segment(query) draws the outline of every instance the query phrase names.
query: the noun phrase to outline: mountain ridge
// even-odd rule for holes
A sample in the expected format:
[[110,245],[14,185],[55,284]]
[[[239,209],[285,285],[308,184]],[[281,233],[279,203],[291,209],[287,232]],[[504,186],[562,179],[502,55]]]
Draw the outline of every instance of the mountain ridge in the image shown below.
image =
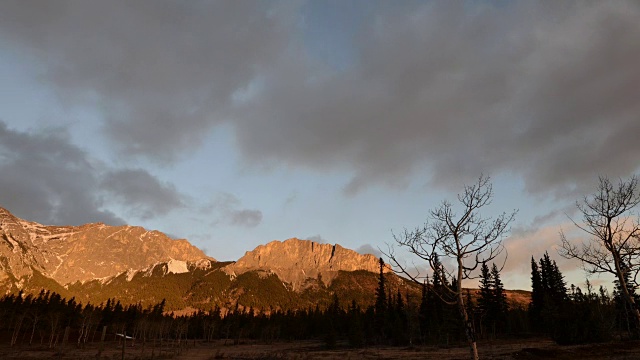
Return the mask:
[[190,261],[204,258],[216,260],[207,255],[184,239],[175,240],[156,230],[149,231],[141,227],[127,225],[117,226],[110,226],[103,223],[93,223],[76,226],[58,226],[44,225],[18,218],[5,209],[0,207],[0,283],[5,282],[12,277],[18,279],[26,275],[31,275],[36,270],[62,284],[84,281],[111,276],[130,269],[140,269],[155,263],[172,259]]
[[[222,268],[228,274],[234,276],[250,271],[265,271],[276,274],[281,279],[292,285],[295,290],[300,289],[309,278],[319,279],[327,285],[336,277],[339,271],[352,271],[363,270],[375,273],[379,271],[379,260],[372,254],[360,254],[353,250],[345,248],[338,244],[326,244],[295,238],[291,238],[283,241],[275,240],[265,244],[257,246],[254,250],[248,252],[234,263]],[[391,269],[385,268],[386,273]]]
[[[116,226],[94,223],[77,226],[49,226],[20,219],[0,207],[0,292],[11,293],[37,293],[44,289],[84,302],[99,303],[116,298],[124,303],[150,305],[166,299],[167,309],[179,310],[188,308],[206,310],[216,307],[223,309],[242,308],[269,309],[296,309],[329,304],[336,295],[347,305],[354,301],[365,306],[371,305],[379,274],[379,259],[371,254],[361,254],[337,244],[327,244],[293,238],[282,241],[276,240],[256,247],[234,262],[219,262],[207,255],[184,239],[175,240],[158,231],[128,225]],[[402,291],[408,298],[419,299],[421,286],[398,276],[387,266],[383,270],[390,292]]]

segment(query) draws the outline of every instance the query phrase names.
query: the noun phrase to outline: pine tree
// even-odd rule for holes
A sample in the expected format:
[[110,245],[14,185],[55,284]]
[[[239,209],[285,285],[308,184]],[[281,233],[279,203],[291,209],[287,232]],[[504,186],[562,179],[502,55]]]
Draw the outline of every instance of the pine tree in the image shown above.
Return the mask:
[[419,325],[422,338],[423,342],[425,342],[429,334],[431,326],[430,321],[431,321],[430,312],[429,291],[428,287],[429,281],[427,277],[427,280],[423,283],[422,287],[421,300],[419,308]]
[[567,299],[567,291],[566,282],[555,261],[551,260],[547,251],[540,261],[542,286],[546,295],[550,297],[552,301],[559,303]]
[[505,330],[507,314],[508,310],[508,305],[505,291],[504,286],[500,278],[500,274],[498,269],[494,262],[491,271],[491,277],[493,285],[493,289],[492,296],[493,294],[492,309],[496,330],[499,332],[503,332]]
[[427,294],[428,315],[429,323],[429,334],[431,335],[429,340],[439,342],[444,342],[448,341],[448,332],[449,324],[451,324],[449,306],[441,299],[449,294],[445,289],[449,286],[441,263],[436,254],[434,262],[434,273],[432,277],[432,282],[431,287]]
[[350,346],[358,348],[364,346],[364,332],[362,322],[362,313],[360,307],[357,305],[355,300],[352,300],[352,303],[349,309],[348,314],[348,340]]
[[542,312],[544,305],[544,293],[545,291],[543,287],[542,278],[539,268],[533,257],[531,259],[531,274],[532,288],[531,301],[529,305],[529,316],[533,329],[538,330],[542,329]]
[[403,313],[404,311],[404,303],[400,289],[399,287],[397,290],[397,291],[395,307],[396,307],[396,311],[399,313]]
[[379,263],[380,269],[378,286],[376,290],[376,301],[374,306],[375,312],[375,326],[377,331],[378,339],[377,341],[380,342],[385,338],[387,323],[388,314],[387,309],[389,305],[386,298],[387,294],[386,293],[384,270],[385,264],[382,258],[380,258]]
[[551,265],[551,271],[549,285],[550,283],[551,291],[552,295],[555,301],[560,302],[567,300],[567,290],[566,283],[563,276],[554,260]]
[[400,289],[398,288],[395,302],[393,312],[392,320],[391,325],[391,333],[393,336],[393,343],[396,345],[402,345],[407,344],[409,340],[408,327],[408,323],[405,305]]
[[566,282],[555,261],[551,260],[547,252],[543,256],[540,260],[540,270],[542,287],[543,303],[541,308],[542,328],[555,340],[559,342],[566,342],[567,332],[566,324],[560,318],[567,310],[569,298],[567,294]]
[[422,342],[426,343],[430,335],[432,328],[432,324],[433,318],[436,314],[432,311],[434,299],[432,295],[432,291],[429,290],[429,278],[427,278],[423,284],[422,282],[422,296],[420,300],[420,306],[418,318],[419,318],[420,329],[420,333],[422,338]]
[[375,307],[376,313],[381,315],[385,313],[387,307],[385,282],[384,271],[385,264],[383,259],[381,257],[379,260],[379,265],[380,269],[378,287],[376,290],[376,298]]
[[478,309],[481,314],[481,317],[486,317],[490,311],[492,307],[493,297],[493,290],[494,286],[490,272],[489,268],[485,262],[483,262],[481,267],[480,282],[479,288],[480,292],[478,302]]

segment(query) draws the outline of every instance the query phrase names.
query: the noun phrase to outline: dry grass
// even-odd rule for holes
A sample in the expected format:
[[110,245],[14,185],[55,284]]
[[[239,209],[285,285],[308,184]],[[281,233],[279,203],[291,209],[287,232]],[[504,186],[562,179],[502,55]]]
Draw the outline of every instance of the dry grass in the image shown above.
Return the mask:
[[[467,348],[463,346],[442,347],[430,346],[404,347],[372,347],[361,349],[340,348],[328,351],[319,341],[282,342],[271,344],[248,342],[237,345],[225,344],[224,340],[212,343],[190,342],[188,346],[180,348],[173,347],[155,348],[153,359],[196,360],[231,359],[269,360],[275,359],[290,360],[334,360],[377,359],[413,359],[466,360],[469,356]],[[523,340],[503,340],[479,343],[479,351],[482,359],[559,359],[563,360],[576,359],[582,360],[599,359],[640,359],[640,342],[617,342],[577,346],[559,346],[547,339],[527,339]],[[72,346],[62,347],[54,350],[36,347],[11,348],[0,346],[0,359],[97,359],[98,349],[97,344],[81,349]],[[125,359],[132,360],[152,359],[152,350],[148,343],[144,350],[140,344],[125,349]],[[122,359],[122,348],[115,342],[108,343],[98,359],[104,360]]]

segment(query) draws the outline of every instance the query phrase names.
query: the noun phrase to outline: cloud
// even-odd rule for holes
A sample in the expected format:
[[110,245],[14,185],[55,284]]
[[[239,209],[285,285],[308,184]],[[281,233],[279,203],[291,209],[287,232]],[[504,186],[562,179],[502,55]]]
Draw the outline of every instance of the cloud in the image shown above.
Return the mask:
[[375,248],[370,244],[364,244],[355,249],[355,251],[361,254],[371,254],[377,257],[381,257],[384,255],[376,248]]
[[177,208],[185,206],[183,197],[176,189],[174,185],[161,182],[146,171],[141,169],[121,169],[107,173],[102,180],[101,186],[111,194],[121,203],[126,205],[136,217],[143,219],[149,219],[157,216],[164,215]]
[[640,81],[640,5],[633,1],[599,2],[514,2],[498,6],[486,3],[430,2],[398,6],[369,3],[366,18],[336,17],[338,26],[351,34],[323,34],[329,48],[337,53],[348,47],[350,55],[337,62],[325,61],[305,40],[305,33],[313,32],[315,12],[305,14],[304,7],[275,3],[223,1],[201,3],[138,1],[32,3],[6,0],[0,6],[0,29],[7,44],[32,50],[33,57],[42,59],[43,77],[69,105],[90,105],[102,111],[105,132],[122,152],[168,162],[197,147],[217,124],[231,123],[242,158],[249,164],[309,168],[316,171],[349,171],[352,179],[345,184],[345,193],[353,194],[374,183],[398,188],[408,185],[413,174],[430,172],[429,185],[459,188],[451,182],[475,179],[482,172],[495,175],[504,172],[523,178],[528,192],[574,198],[578,193],[591,188],[596,175],[625,176],[639,170],[640,143],[635,138],[640,131],[637,85]]
[[84,151],[71,144],[65,129],[49,129],[45,131],[29,133],[18,132],[8,128],[4,122],[0,121],[0,194],[0,205],[22,218],[46,224],[78,225],[91,222],[103,222],[114,225],[124,224],[123,220],[110,211],[103,208],[104,202],[100,196],[96,196],[97,185],[99,181],[96,168]]
[[323,244],[325,243],[329,243],[328,241],[319,234],[311,236],[309,236],[304,239],[312,241],[314,242]]
[[262,212],[258,210],[251,210],[246,209],[242,210],[235,210],[230,213],[230,222],[232,225],[244,227],[255,227],[261,223],[262,219]]
[[205,210],[217,213],[218,219],[214,221],[214,225],[221,222],[234,226],[250,228],[253,228],[257,226],[261,223],[263,216],[262,212],[260,210],[252,209],[241,209],[241,202],[235,195],[228,193],[220,193],[212,203],[207,206]]
[[[80,2],[63,0],[55,3],[8,1],[0,5],[0,31],[7,42],[31,50],[33,57],[42,57],[45,68],[42,78],[54,86],[63,103],[74,105],[88,105],[103,112],[105,133],[127,155],[141,155],[163,162],[175,160],[183,152],[198,146],[213,126],[229,116],[229,107],[232,96],[250,84],[257,71],[287,48],[285,25],[278,17],[287,7],[276,4],[230,1],[201,2],[141,1]],[[282,10],[274,13],[275,6]]]
[[548,192],[561,196],[574,196],[570,193],[601,172],[614,176],[628,174],[638,169],[639,143],[630,138],[640,130],[640,106],[636,100],[636,85],[640,80],[640,29],[636,25],[640,19],[640,6],[632,2],[609,2],[564,4],[535,7],[520,3],[498,8],[480,5],[471,9],[459,3],[426,3],[410,12],[396,14],[378,13],[367,25],[356,43],[357,59],[348,70],[315,74],[320,80],[310,81],[310,70],[296,60],[284,60],[264,78],[263,92],[239,111],[238,137],[245,156],[257,162],[269,158],[282,163],[319,169],[334,168],[351,169],[353,177],[344,189],[349,194],[373,183],[404,187],[409,176],[422,168],[431,170],[433,185],[446,186],[454,179],[473,179],[480,173],[515,172],[525,180],[527,190],[533,193]]
[[93,222],[103,222],[113,225],[125,224],[124,220],[108,209],[115,197],[125,210],[142,219],[165,215],[170,211],[184,205],[181,196],[172,184],[163,183],[143,169],[112,169],[92,158],[82,149],[72,144],[66,130],[62,128],[50,128],[35,132],[21,132],[10,129],[4,122],[0,121],[0,181],[0,205],[26,219],[48,224],[77,225]]

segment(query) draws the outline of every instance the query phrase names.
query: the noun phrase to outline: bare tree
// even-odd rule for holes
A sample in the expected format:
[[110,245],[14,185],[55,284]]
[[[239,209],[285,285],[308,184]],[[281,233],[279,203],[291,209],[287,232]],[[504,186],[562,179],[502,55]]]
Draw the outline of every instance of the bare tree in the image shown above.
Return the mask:
[[585,270],[590,274],[607,273],[613,274],[618,280],[620,285],[622,298],[627,302],[631,310],[632,321],[636,323],[636,336],[640,336],[640,314],[633,295],[630,290],[630,285],[638,285],[637,278],[640,271],[640,225],[638,216],[634,209],[640,202],[640,194],[638,190],[638,179],[635,175],[626,181],[620,179],[616,186],[607,177],[600,177],[597,191],[592,195],[584,197],[582,202],[576,202],[576,206],[582,215],[583,225],[571,219],[577,227],[591,236],[588,240],[576,245],[568,241],[563,231],[560,232],[561,242],[560,255],[569,259],[577,259],[581,261]]
[[[463,193],[457,196],[460,215],[451,203],[445,200],[440,205],[429,212],[429,217],[426,223],[412,231],[405,230],[402,234],[394,235],[395,244],[428,263],[433,272],[432,276],[437,277],[444,283],[452,283],[456,285],[445,287],[448,296],[439,295],[441,299],[451,305],[456,305],[463,321],[464,328],[472,359],[479,359],[477,350],[475,330],[465,307],[461,280],[477,278],[473,272],[484,262],[494,260],[504,249],[501,241],[509,231],[509,227],[517,212],[503,213],[495,218],[483,217],[480,213],[481,209],[491,204],[493,193],[490,177],[480,176],[477,182],[471,186],[465,185]],[[396,270],[417,283],[421,284],[424,277],[409,270],[407,266],[401,263],[395,255],[391,246],[388,255]],[[445,258],[453,259],[454,265],[449,268],[438,261]]]

